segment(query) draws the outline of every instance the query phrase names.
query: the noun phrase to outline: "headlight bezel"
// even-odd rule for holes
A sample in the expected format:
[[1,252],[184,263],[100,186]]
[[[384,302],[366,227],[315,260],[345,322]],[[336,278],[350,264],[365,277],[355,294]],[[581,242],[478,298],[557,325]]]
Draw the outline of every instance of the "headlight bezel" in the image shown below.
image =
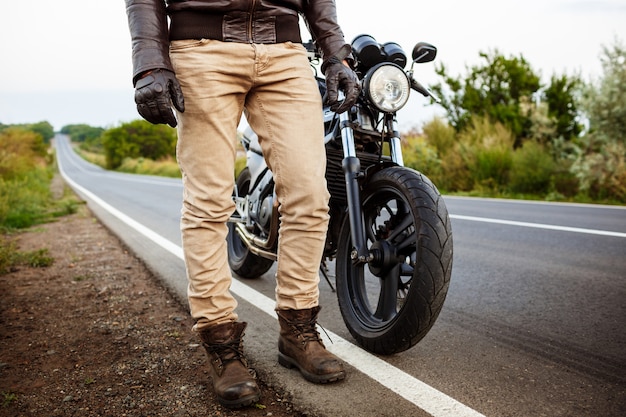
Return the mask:
[[[384,113],[395,113],[407,104],[410,93],[410,81],[404,70],[396,64],[388,62],[383,62],[372,67],[365,76],[363,86],[366,99],[377,109]],[[399,92],[399,94],[391,94],[398,97],[389,99],[390,94],[384,94],[388,92],[390,87]]]

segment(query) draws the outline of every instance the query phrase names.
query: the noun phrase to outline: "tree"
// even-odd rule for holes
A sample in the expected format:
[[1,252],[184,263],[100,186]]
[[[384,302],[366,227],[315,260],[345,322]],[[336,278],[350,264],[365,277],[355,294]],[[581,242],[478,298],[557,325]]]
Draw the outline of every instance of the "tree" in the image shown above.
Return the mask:
[[137,120],[105,131],[102,136],[102,141],[105,153],[106,165],[108,169],[114,169],[120,166],[125,158],[137,158],[142,157],[157,160],[169,156],[175,156],[176,136],[176,131],[168,126],[164,125],[154,125],[142,120]]
[[31,130],[41,135],[45,143],[49,143],[54,136],[54,130],[51,124],[47,121],[43,121],[29,125],[28,126],[29,130]]
[[568,141],[578,136],[582,130],[582,126],[579,121],[579,111],[578,107],[579,97],[579,93],[582,83],[578,76],[572,77],[568,77],[565,75],[560,76],[552,75],[550,84],[543,92],[543,97],[548,106],[548,116],[555,122],[556,136]]
[[589,134],[597,143],[604,143],[615,141],[626,144],[626,49],[619,40],[616,40],[611,48],[604,46],[601,58],[603,70],[603,75],[600,79],[590,83],[586,88],[582,105],[589,122]]
[[75,124],[73,125],[66,125],[61,129],[61,133],[69,135],[74,142],[89,142],[93,141],[97,139],[101,136],[105,129],[98,127],[93,127],[89,125],[85,124]]
[[604,47],[601,59],[603,70],[603,77],[589,84],[586,88],[582,105],[589,122],[589,131],[580,141],[577,157],[572,165],[571,170],[579,180],[581,190],[593,198],[600,198],[623,202],[626,201],[626,50],[624,46],[618,39],[611,47]]
[[465,79],[456,79],[447,74],[446,67],[442,64],[436,68],[436,73],[443,78],[447,88],[440,84],[433,86],[433,90],[442,98],[442,106],[447,110],[449,123],[458,131],[465,129],[470,123],[472,116],[485,116],[493,122],[499,122],[511,130],[516,139],[516,146],[521,143],[522,138],[528,137],[531,127],[530,119],[522,110],[522,103],[533,99],[541,87],[540,78],[532,69],[528,62],[522,57],[505,57],[496,50],[490,53],[481,52],[480,56],[485,62],[481,65],[471,67]]
[[42,121],[37,123],[24,124],[4,125],[0,123],[0,131],[13,127],[19,128],[31,131],[40,134],[41,138],[42,138],[44,143],[49,143],[54,136],[54,130],[52,126],[48,121]]

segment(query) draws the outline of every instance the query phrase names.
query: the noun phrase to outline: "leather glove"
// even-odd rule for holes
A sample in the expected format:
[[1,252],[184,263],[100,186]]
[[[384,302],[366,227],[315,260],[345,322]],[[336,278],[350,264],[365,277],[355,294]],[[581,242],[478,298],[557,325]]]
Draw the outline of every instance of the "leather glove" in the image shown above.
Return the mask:
[[[355,104],[360,92],[360,83],[357,76],[352,69],[343,64],[339,57],[333,56],[323,63],[322,67],[326,80],[328,100],[330,104],[330,109],[338,114],[347,111]],[[345,97],[343,101],[338,101],[338,89],[343,90]]]
[[135,100],[138,112],[144,119],[153,124],[167,124],[174,128],[177,124],[177,121],[171,109],[172,104],[179,112],[184,112],[184,99],[180,85],[173,72],[165,69],[156,69],[149,72],[137,81],[135,85]]

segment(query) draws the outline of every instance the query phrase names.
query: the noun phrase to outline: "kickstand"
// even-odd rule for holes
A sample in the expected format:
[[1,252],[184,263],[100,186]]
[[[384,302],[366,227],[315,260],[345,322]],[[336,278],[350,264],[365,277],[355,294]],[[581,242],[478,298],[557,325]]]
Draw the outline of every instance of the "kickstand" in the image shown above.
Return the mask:
[[323,260],[320,265],[320,270],[322,274],[331,288],[332,292],[336,292],[336,291],[334,287],[329,278],[328,273],[328,268],[325,260]]

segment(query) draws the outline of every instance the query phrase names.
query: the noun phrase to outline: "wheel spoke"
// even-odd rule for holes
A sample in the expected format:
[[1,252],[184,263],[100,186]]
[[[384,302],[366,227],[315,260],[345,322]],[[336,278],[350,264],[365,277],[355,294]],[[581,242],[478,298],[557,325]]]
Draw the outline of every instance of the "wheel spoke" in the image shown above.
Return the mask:
[[351,273],[352,277],[353,285],[353,292],[356,296],[358,298],[367,305],[368,304],[367,300],[368,300],[367,288],[365,276],[365,265],[361,263],[353,264]]
[[402,233],[406,230],[413,227],[414,225],[412,217],[410,215],[406,214],[399,225],[395,225],[387,240],[391,242]]
[[366,237],[369,242],[374,242],[377,240],[376,231],[376,217],[374,216],[371,217],[367,216],[365,217],[366,227]]
[[412,277],[414,272],[414,267],[411,265],[404,263],[403,262],[400,266],[401,271],[400,275],[403,276]]
[[397,312],[397,304],[398,282],[400,269],[397,265],[389,271],[385,277],[381,278],[381,289],[378,300],[375,316],[385,321],[389,320],[395,316]]

